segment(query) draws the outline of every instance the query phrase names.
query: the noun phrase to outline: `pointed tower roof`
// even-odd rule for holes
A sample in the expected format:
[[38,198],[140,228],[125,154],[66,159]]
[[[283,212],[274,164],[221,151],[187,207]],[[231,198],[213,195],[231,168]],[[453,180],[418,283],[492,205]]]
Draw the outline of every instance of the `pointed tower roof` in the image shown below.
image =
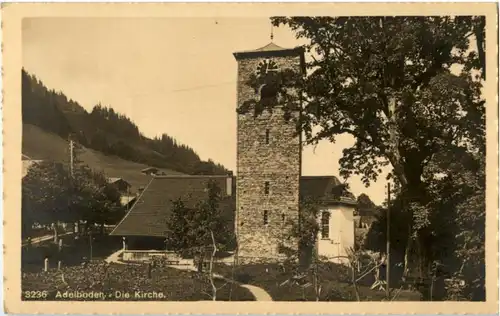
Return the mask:
[[233,53],[236,59],[239,60],[245,58],[259,57],[268,56],[292,56],[303,55],[304,51],[303,47],[288,48],[284,48],[277,45],[273,42],[271,42],[264,46],[254,50],[250,50],[237,52]]
[[251,50],[247,52],[252,52],[252,51],[256,52],[261,51],[270,51],[287,50],[284,48],[279,46],[272,42],[270,42],[270,43],[262,47],[255,50]]

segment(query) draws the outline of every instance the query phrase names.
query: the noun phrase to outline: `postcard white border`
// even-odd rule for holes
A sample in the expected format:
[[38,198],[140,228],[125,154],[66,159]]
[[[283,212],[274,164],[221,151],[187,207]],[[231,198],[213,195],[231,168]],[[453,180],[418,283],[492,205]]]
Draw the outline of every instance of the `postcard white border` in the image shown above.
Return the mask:
[[[129,314],[133,311],[142,314],[335,314],[480,314],[498,313],[498,220],[497,216],[498,204],[498,101],[497,97],[498,79],[498,62],[497,7],[495,3],[300,3],[288,3],[73,3],[2,3],[3,61],[3,81],[4,103],[3,111],[4,163],[4,302],[6,313],[41,314]],[[21,302],[20,282],[21,278],[20,262],[21,238],[20,230],[21,172],[21,135],[22,131],[21,110],[21,22],[24,17],[225,17],[265,17],[279,15],[284,16],[329,15],[335,16],[344,15],[486,15],[486,54],[488,78],[484,89],[487,102],[487,179],[486,272],[487,302],[279,302],[61,302]]]

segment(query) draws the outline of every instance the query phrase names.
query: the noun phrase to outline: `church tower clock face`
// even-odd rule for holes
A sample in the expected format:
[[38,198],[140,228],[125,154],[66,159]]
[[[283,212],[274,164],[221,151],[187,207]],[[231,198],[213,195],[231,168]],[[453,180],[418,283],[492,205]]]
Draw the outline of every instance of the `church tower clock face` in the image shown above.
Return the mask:
[[265,103],[272,104],[277,102],[278,92],[278,86],[280,81],[278,72],[279,70],[278,66],[276,62],[268,58],[266,58],[259,63],[256,70],[256,74],[259,81],[260,86],[258,92],[260,95],[260,100]]
[[279,69],[277,63],[272,60],[268,59],[264,59],[266,60],[261,61],[258,66],[257,69],[257,76],[264,79],[264,78],[268,77],[268,75],[277,73]]

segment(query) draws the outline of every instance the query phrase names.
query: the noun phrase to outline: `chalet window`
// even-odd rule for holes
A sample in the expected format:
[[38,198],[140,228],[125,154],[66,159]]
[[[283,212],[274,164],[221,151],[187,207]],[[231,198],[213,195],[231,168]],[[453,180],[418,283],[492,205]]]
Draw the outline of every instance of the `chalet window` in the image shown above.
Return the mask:
[[329,228],[330,216],[329,212],[324,212],[322,213],[321,222],[321,230],[322,238],[324,239],[328,239],[329,237]]
[[268,218],[268,211],[266,210],[264,210],[263,217],[263,221],[264,225],[267,225],[269,223]]
[[270,130],[268,129],[266,129],[265,139],[265,143],[268,144],[269,144],[270,136]]
[[264,191],[266,195],[269,194],[269,181],[266,181],[265,184]]

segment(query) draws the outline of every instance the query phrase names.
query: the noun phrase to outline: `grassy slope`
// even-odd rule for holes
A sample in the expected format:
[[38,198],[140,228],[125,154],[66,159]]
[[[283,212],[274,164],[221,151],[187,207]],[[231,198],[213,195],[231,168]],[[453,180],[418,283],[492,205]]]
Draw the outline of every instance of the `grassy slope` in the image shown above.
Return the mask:
[[[237,281],[242,283],[255,285],[264,289],[270,294],[274,301],[316,301],[316,295],[314,290],[312,277],[307,278],[307,282],[311,285],[303,291],[300,286],[284,282],[290,279],[295,273],[291,270],[287,268],[285,272],[278,264],[265,264],[243,265],[235,267],[234,272],[231,266],[218,264],[214,270],[228,278],[233,278]],[[318,270],[319,280],[322,285],[322,289],[320,297],[320,301],[355,301],[356,299],[354,288],[351,283],[349,270],[343,266],[331,263],[329,264],[324,264],[322,269]],[[361,301],[382,301],[385,297],[385,292],[370,289],[372,282],[359,282],[358,288]],[[420,293],[405,291],[400,291],[398,297],[394,300],[401,301],[420,301]]]
[[[121,177],[130,183],[134,192],[139,186],[144,186],[150,181],[151,177],[141,173],[141,170],[149,166],[137,163],[125,160],[115,156],[107,156],[102,153],[88,148],[85,148],[79,152],[78,158],[93,169],[103,171],[109,177]],[[49,160],[61,162],[69,162],[69,149],[68,142],[57,135],[45,131],[36,126],[28,124],[23,124],[23,134],[22,153],[36,160]],[[159,169],[167,174],[180,174],[179,172],[166,169]]]

